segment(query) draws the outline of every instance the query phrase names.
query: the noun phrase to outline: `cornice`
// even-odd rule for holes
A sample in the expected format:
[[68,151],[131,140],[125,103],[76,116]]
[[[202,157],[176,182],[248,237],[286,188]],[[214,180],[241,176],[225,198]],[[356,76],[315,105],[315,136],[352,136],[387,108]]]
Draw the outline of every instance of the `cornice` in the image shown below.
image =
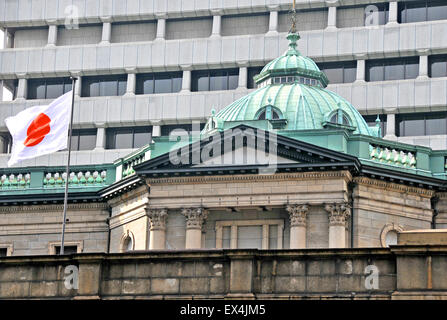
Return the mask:
[[214,182],[223,182],[256,181],[269,181],[302,179],[320,179],[324,178],[329,179],[344,178],[351,182],[352,176],[350,172],[346,170],[341,171],[313,172],[285,173],[281,173],[269,175],[256,174],[236,175],[214,176],[183,177],[151,178],[146,178],[146,180],[149,185],[164,184],[176,184],[183,183],[194,184]]
[[428,190],[423,188],[408,186],[400,184],[384,181],[379,180],[366,177],[354,177],[353,182],[364,185],[367,185],[383,189],[414,194],[426,197],[431,197],[437,192],[433,190]]
[[[62,213],[63,208],[63,204],[48,204],[38,205],[33,204],[33,205],[8,206],[0,206],[0,212],[18,212],[43,211],[61,211]],[[107,210],[109,206],[105,203],[99,203],[74,203],[68,204],[68,210],[76,209],[79,210],[83,210],[96,209]]]

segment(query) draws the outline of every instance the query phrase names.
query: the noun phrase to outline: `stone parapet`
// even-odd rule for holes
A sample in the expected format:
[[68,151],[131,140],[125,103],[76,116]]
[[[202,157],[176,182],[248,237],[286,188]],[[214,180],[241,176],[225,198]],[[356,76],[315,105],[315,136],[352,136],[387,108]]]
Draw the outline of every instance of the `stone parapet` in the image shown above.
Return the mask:
[[[447,298],[447,282],[443,273],[447,266],[447,246],[395,246],[390,249],[330,249],[263,251],[252,249],[237,250],[161,251],[118,254],[81,254],[62,256],[45,256],[0,258],[0,299],[21,299],[25,298],[58,299],[184,298],[229,298],[312,299],[332,298],[359,299],[398,299],[404,297],[423,299]],[[74,273],[80,282],[69,281]]]

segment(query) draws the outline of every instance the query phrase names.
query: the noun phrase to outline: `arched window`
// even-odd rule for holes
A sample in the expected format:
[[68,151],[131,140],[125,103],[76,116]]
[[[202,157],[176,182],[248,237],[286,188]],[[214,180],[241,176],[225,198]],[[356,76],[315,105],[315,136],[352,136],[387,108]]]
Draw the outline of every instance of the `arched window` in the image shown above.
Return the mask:
[[258,120],[273,120],[282,119],[282,116],[281,111],[280,111],[276,108],[270,105],[267,105],[259,110],[256,114],[255,119]]
[[[266,120],[266,113],[267,113],[265,109],[258,117],[258,120]],[[278,119],[280,118],[278,114],[275,110],[272,110],[272,115],[271,119]]]
[[402,232],[404,230],[402,226],[394,224],[395,223],[391,223],[385,225],[380,235],[380,240],[382,247],[388,247],[392,245],[397,245],[397,243],[398,233]]
[[330,122],[332,123],[345,125],[349,126],[350,124],[350,122],[348,118],[343,112],[341,109],[338,109],[331,117],[329,121]]

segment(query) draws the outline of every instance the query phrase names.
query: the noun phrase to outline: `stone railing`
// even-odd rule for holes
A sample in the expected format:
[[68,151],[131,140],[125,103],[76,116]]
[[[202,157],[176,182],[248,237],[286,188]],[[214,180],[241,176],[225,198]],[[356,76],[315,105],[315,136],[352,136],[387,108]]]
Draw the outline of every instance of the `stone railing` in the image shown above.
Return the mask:
[[[75,187],[76,186],[82,187],[91,186],[102,186],[106,184],[107,180],[107,170],[101,171],[87,171],[71,172],[68,179],[69,186]],[[43,180],[43,184],[44,188],[51,188],[64,187],[66,182],[66,172],[47,172]]]
[[[0,170],[0,192],[14,193],[15,192],[21,193],[30,191],[35,193],[36,190],[57,189],[65,187],[66,175],[65,168],[61,167],[31,167],[27,168],[4,169]],[[99,166],[75,166],[71,167],[71,171],[68,182],[70,188],[100,188],[112,184],[115,177],[115,166],[110,164]]]
[[123,179],[130,176],[134,175],[135,173],[134,167],[148,159],[149,159],[150,146],[146,145],[127,156],[115,162],[115,166],[117,167],[117,180]]
[[369,147],[370,151],[369,155],[371,160],[386,164],[392,165],[409,168],[416,168],[417,159],[416,154],[411,153],[411,152],[384,146],[372,145],[370,143]]
[[12,173],[8,175],[4,174],[0,176],[0,190],[10,190],[25,189],[29,188],[30,184],[31,177],[30,173],[22,173],[16,174]]

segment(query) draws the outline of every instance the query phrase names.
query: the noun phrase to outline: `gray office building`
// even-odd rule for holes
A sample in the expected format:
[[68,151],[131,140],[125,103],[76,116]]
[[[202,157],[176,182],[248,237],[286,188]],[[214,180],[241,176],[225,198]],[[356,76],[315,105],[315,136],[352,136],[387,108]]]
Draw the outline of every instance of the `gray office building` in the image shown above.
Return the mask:
[[[204,124],[214,109],[218,111],[253,90],[256,85],[252,79],[266,63],[279,56],[287,47],[286,34],[290,27],[291,0],[0,0],[0,28],[5,32],[4,49],[0,51],[0,77],[2,86],[12,93],[12,101],[0,101],[0,167],[6,167],[12,141],[3,120],[33,105],[45,104],[71,89],[70,75],[79,77],[75,98],[72,165],[110,163],[151,141],[152,137],[167,135],[174,129],[192,130],[192,123]],[[351,102],[372,126],[379,115],[384,139],[431,147],[436,150],[447,148],[447,2],[439,0],[399,1],[367,0],[297,0],[297,28],[301,36],[298,47],[301,52],[315,61],[330,81],[328,88]],[[66,152],[61,152],[22,162],[19,166],[60,166],[66,163]]]

